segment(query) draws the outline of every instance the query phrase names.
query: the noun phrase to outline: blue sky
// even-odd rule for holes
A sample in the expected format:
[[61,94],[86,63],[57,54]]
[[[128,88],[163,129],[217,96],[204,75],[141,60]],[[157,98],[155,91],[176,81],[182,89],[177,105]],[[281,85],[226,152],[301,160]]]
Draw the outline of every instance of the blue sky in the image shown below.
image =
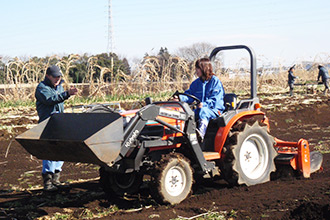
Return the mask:
[[[205,42],[217,46],[239,44],[245,44],[251,46],[259,57],[270,62],[281,62],[292,63],[302,60],[312,60],[316,57],[330,55],[330,1],[326,0],[226,0],[141,0],[137,1],[129,0],[112,0],[112,15],[114,52],[121,56],[130,59],[143,57],[145,53],[156,54],[161,47],[167,47],[170,53],[174,53],[179,47],[188,46],[194,43]],[[107,52],[108,38],[108,0],[2,0],[0,4],[0,56],[20,57],[39,56],[58,54],[84,53],[93,54]]]

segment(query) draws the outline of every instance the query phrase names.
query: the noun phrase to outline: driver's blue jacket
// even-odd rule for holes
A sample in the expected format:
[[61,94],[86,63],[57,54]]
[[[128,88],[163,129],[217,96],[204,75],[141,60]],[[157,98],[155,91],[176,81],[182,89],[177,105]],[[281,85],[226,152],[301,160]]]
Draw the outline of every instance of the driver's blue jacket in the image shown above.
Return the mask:
[[[218,116],[223,112],[225,108],[224,103],[224,98],[225,94],[223,86],[219,78],[213,75],[211,79],[207,81],[202,81],[202,79],[198,78],[192,82],[188,90],[184,92],[188,94],[193,95],[199,99],[203,104],[203,111],[198,111],[200,115],[197,115],[197,118],[209,120]],[[186,102],[190,104],[194,101],[191,97],[188,97],[184,95],[180,95],[180,100]],[[202,114],[208,113],[208,110],[210,114],[204,115]]]

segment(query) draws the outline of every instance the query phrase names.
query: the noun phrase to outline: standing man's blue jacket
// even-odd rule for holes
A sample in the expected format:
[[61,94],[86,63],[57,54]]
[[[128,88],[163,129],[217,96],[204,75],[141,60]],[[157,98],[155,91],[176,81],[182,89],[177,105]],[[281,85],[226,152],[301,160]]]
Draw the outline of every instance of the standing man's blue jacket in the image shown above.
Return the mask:
[[320,77],[322,78],[322,82],[326,82],[326,80],[330,78],[327,70],[325,67],[320,67],[319,69],[318,78],[318,82]]
[[[211,79],[208,81],[204,81],[204,82],[199,78],[192,82],[189,89],[184,92],[195,96],[203,103],[203,107],[207,107],[208,108],[217,115],[219,115],[219,111],[222,113],[225,109],[224,102],[224,98],[225,94],[223,86],[219,78],[214,75],[213,75]],[[194,100],[192,98],[182,95],[180,95],[180,100],[191,104]]]
[[45,81],[40,82],[36,89],[35,95],[37,102],[36,100],[36,105],[37,111],[39,118],[39,123],[46,119],[50,116],[55,113],[60,113],[64,112],[64,103],[63,105],[64,100],[68,99],[70,96],[67,91],[64,91],[64,89],[62,85],[61,85],[63,81],[55,88],[51,83],[51,82],[47,77],[43,80]]

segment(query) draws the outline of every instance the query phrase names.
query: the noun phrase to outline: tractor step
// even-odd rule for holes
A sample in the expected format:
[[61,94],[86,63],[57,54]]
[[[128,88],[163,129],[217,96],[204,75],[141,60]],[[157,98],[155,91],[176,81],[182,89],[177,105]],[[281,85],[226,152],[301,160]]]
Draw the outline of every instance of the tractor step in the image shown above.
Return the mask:
[[207,161],[212,160],[220,159],[220,154],[217,152],[203,152],[204,157]]

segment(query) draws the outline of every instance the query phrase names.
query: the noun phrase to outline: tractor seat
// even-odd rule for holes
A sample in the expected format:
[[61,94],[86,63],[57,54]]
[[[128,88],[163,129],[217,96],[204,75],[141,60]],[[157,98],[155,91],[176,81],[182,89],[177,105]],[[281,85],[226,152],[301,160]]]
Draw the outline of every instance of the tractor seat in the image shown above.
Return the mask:
[[[218,121],[221,120],[221,116],[210,120],[208,125],[207,130],[205,135],[204,140],[203,152],[214,152],[214,142],[216,134],[219,128]],[[236,109],[237,105],[237,98],[236,94],[232,93],[227,93],[224,98],[225,110],[222,112],[225,112],[231,110]],[[217,154],[213,154],[209,155],[211,153],[204,153],[208,155],[207,158],[211,158],[218,157],[218,155]]]
[[237,105],[237,95],[233,93],[229,93],[225,94],[224,100],[225,108],[224,112],[226,111],[235,109]]

